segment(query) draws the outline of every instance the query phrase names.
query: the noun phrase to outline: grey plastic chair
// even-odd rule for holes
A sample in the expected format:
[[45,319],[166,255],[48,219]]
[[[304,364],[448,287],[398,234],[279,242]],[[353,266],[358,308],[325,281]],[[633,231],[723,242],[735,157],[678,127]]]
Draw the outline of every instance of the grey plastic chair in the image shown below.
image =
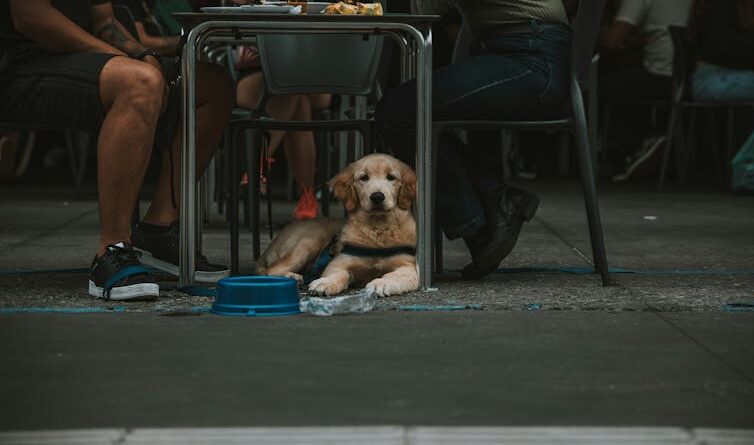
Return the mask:
[[[612,284],[609,273],[595,182],[594,163],[593,155],[590,145],[582,93],[587,88],[590,67],[605,0],[581,0],[573,26],[573,31],[571,54],[571,78],[570,113],[559,119],[532,121],[503,121],[499,120],[471,121],[467,120],[451,121],[435,121],[433,127],[433,153],[437,152],[437,142],[442,131],[452,128],[462,129],[527,130],[555,130],[562,129],[569,130],[574,134],[584,192],[584,196],[595,269],[601,276],[603,286]],[[435,271],[442,271],[442,235],[435,224]],[[460,37],[458,41],[465,41],[470,43],[468,38]],[[459,50],[456,55],[463,53]]]
[[[264,73],[267,93],[271,95],[310,93],[326,93],[356,96],[369,96],[374,89],[381,59],[384,40],[383,36],[332,34],[267,34],[257,36],[261,67]],[[239,231],[238,214],[238,187],[234,186],[240,177],[236,152],[240,131],[248,131],[249,135],[246,150],[246,169],[249,175],[249,185],[247,198],[251,221],[254,259],[260,257],[260,211],[259,174],[260,136],[267,130],[310,131],[357,131],[362,135],[366,152],[373,150],[375,134],[372,119],[314,120],[308,122],[275,120],[260,112],[248,117],[233,119],[230,123],[230,189],[231,193],[229,206],[231,227],[231,274],[237,274],[239,265],[238,254]],[[318,155],[320,171],[326,171],[329,164],[329,156]],[[323,199],[327,199],[327,190],[323,189]]]

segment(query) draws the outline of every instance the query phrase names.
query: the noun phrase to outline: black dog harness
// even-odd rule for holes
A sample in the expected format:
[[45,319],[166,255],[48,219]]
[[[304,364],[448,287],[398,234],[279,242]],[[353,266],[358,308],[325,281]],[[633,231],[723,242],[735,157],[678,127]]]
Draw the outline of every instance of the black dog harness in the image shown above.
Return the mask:
[[[343,244],[340,253],[358,257],[383,258],[406,254],[409,255],[415,255],[416,251],[414,247],[408,246],[400,246],[384,248],[373,248],[348,244]],[[307,284],[320,277],[326,267],[329,263],[334,258],[333,249],[337,241],[339,234],[336,234],[325,248],[320,253],[305,275],[304,280]]]
[[349,244],[344,244],[341,253],[353,256],[366,257],[389,257],[403,254],[412,255],[416,254],[415,248],[408,246],[400,246],[384,248],[373,248],[360,246]]

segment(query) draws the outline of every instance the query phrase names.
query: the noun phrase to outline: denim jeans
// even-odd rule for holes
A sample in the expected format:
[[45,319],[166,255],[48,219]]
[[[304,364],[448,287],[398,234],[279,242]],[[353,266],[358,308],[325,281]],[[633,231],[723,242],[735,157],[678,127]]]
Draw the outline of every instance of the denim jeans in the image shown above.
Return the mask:
[[695,100],[736,102],[741,101],[754,101],[754,71],[750,70],[746,70],[732,69],[710,64],[704,64],[697,68],[693,74],[692,93]]
[[[432,74],[432,111],[434,120],[532,120],[563,116],[569,92],[570,29],[562,25],[542,24],[532,21],[526,29],[475,41],[471,48],[471,57],[458,63],[440,68]],[[438,221],[449,239],[472,235],[486,223],[479,196],[503,188],[501,147],[487,144],[467,147],[451,134],[443,134],[438,142],[436,188]],[[389,91],[377,106],[375,120],[380,136],[398,158],[413,166],[415,161],[416,83],[411,81]]]

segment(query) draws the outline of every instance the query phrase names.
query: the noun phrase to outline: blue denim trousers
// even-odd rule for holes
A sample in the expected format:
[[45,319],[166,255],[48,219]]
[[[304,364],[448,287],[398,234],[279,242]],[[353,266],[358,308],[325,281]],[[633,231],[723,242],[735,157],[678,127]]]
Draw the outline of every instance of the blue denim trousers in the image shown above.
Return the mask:
[[692,83],[692,93],[695,100],[741,102],[754,100],[754,71],[748,70],[733,69],[710,64],[704,64],[697,68],[693,74]]
[[[564,116],[569,92],[569,79],[571,30],[563,25],[539,23],[532,21],[526,28],[478,39],[471,46],[471,58],[436,70],[432,78],[432,111],[434,120],[532,120]],[[450,133],[441,135],[438,145],[436,179],[437,216],[441,227],[449,239],[472,235],[486,223],[480,200],[481,195],[502,189],[505,185],[503,181],[501,147],[494,144],[467,146]],[[398,158],[411,165],[415,164],[416,83],[411,81],[389,91],[377,105],[375,120],[380,137]]]

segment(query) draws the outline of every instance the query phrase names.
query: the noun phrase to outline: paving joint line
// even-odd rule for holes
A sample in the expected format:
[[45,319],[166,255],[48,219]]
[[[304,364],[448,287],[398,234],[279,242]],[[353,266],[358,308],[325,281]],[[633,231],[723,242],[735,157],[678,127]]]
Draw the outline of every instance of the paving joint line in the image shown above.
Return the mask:
[[[594,268],[593,260],[574,245],[571,243],[554,228],[550,225],[542,218],[535,215],[535,219],[550,233],[575,252],[588,264]],[[635,299],[638,295],[629,287],[625,285],[622,281],[615,279],[615,275],[614,273],[612,281],[614,286],[626,289]],[[644,309],[653,309],[643,297],[638,296],[638,300],[642,302],[644,306]]]
[[739,367],[725,359],[722,355],[718,354],[674,322],[666,317],[664,315],[661,311],[653,311],[654,314],[667,324],[680,333],[722,364],[751,384],[754,385],[754,377],[751,376]]
[[544,219],[538,216],[535,216],[535,220],[539,222],[549,233],[559,239],[563,243],[567,246],[573,251],[583,260],[589,265],[594,266],[593,260],[589,256],[584,253],[577,247],[571,243],[563,236],[553,227],[547,223]]
[[750,376],[742,369],[727,360],[722,356],[709,348],[699,340],[668,318],[664,316],[664,311],[653,305],[644,297],[638,294],[629,286],[624,286],[628,291],[632,295],[644,303],[645,307],[666,324],[694,343],[712,357],[722,364],[727,368],[740,376],[748,382],[754,385],[754,377]]
[[28,244],[31,242],[51,235],[55,232],[64,228],[86,217],[98,211],[96,207],[83,213],[82,213],[63,223],[35,234],[29,236],[25,239],[10,245],[4,249],[0,249],[0,254],[4,254],[11,251]]

